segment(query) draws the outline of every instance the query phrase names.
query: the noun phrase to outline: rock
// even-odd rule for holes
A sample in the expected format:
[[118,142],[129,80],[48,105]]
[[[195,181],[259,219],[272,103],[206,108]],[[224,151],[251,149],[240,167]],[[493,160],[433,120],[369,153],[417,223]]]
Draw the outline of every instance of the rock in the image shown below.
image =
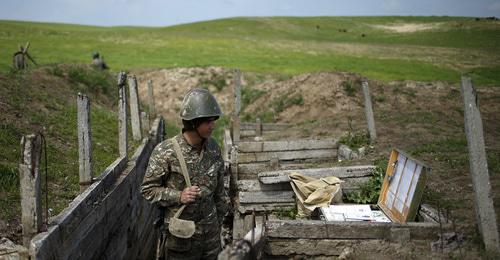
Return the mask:
[[29,253],[28,249],[23,246],[19,245],[16,244],[7,238],[4,237],[0,239],[0,258],[4,260],[30,259],[29,258]]

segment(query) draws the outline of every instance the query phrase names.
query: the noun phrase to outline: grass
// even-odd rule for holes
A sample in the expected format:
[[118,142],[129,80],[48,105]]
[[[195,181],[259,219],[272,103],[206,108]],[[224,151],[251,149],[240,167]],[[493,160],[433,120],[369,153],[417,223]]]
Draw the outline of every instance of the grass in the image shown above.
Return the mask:
[[[278,17],[261,18],[232,18],[160,28],[136,27],[100,27],[58,24],[0,21],[0,48],[6,51],[0,53],[0,71],[8,71],[12,55],[21,43],[31,41],[30,54],[41,64],[68,62],[90,63],[92,50],[99,51],[113,70],[141,68],[167,68],[171,67],[216,66],[239,68],[246,72],[275,72],[287,76],[310,72],[329,71],[344,71],[355,72],[367,77],[384,81],[402,80],[432,81],[436,80],[459,82],[461,74],[470,74],[478,85],[500,85],[499,67],[500,47],[496,43],[500,42],[500,25],[490,21],[476,21],[472,18],[454,17]],[[377,27],[405,23],[432,25],[435,29],[406,33],[398,33]],[[429,49],[435,50],[430,54],[426,53]],[[371,50],[384,49],[379,53]],[[347,32],[338,32],[344,28]],[[440,59],[448,62],[439,63]],[[464,63],[468,66],[457,66]]]
[[[43,133],[47,141],[47,146],[49,190],[49,207],[53,209],[54,214],[59,213],[79,193],[76,93],[80,92],[85,93],[89,96],[91,103],[91,119],[93,154],[93,176],[97,178],[118,156],[118,122],[116,114],[117,94],[113,87],[114,77],[109,73],[97,71],[85,66],[75,65],[51,65],[39,69],[22,73],[7,74],[0,84],[0,102],[10,108],[6,113],[2,112],[0,128],[0,201],[0,218],[8,220],[20,216],[20,205],[18,164],[20,153],[20,140],[22,135],[37,132]],[[129,155],[138,146],[138,142],[129,141]],[[41,169],[42,183],[45,178],[45,171]]]

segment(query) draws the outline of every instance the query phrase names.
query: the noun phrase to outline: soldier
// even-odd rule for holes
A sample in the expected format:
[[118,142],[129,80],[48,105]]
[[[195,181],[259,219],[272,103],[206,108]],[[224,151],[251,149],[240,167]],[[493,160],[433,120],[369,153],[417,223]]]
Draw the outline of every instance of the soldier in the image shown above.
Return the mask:
[[[174,137],[178,142],[187,166],[189,178],[193,186],[187,187],[181,170],[181,166],[173,146],[172,139],[166,140],[157,145],[152,153],[144,179],[141,186],[141,191],[145,199],[156,205],[162,206],[164,211],[163,228],[164,239],[159,244],[157,253],[158,259],[216,259],[221,247],[220,233],[222,221],[229,208],[229,199],[224,187],[223,179],[224,173],[224,164],[219,147],[211,135],[215,127],[215,122],[222,114],[219,105],[213,95],[206,89],[195,88],[189,91],[185,96],[182,103],[180,115],[183,123],[183,131]],[[166,227],[181,205],[187,205],[179,218],[195,221],[195,232],[192,237],[185,239],[173,236]]]
[[93,60],[92,61],[92,66],[93,66],[98,69],[102,70],[107,69],[109,68],[105,62],[104,62],[103,58],[101,58],[99,53],[97,52],[93,52],[92,55]]

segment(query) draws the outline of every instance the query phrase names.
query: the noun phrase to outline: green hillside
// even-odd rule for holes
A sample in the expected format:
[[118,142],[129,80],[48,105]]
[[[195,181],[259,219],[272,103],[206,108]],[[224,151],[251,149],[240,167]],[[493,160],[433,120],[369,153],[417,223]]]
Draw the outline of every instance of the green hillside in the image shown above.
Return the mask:
[[308,18],[286,17],[225,19],[159,28],[135,27],[98,27],[74,25],[0,21],[0,71],[8,71],[13,54],[21,43],[31,42],[30,53],[41,64],[62,63],[89,63],[91,51],[96,50],[101,52],[112,69],[155,68],[205,66],[237,67],[245,71],[282,73],[291,75],[316,71],[346,71],[359,73],[364,76],[385,81],[394,80],[442,81],[458,82],[461,74],[470,74],[478,85],[500,85],[500,22],[457,17],[312,17]]

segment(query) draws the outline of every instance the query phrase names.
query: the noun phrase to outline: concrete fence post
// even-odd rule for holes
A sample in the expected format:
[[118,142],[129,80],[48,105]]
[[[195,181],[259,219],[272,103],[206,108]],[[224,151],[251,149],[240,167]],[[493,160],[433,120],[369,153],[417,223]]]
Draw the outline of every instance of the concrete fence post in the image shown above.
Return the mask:
[[147,136],[149,132],[150,128],[150,120],[149,116],[145,111],[141,112],[141,120],[142,132],[143,136]]
[[237,144],[240,140],[240,120],[239,115],[241,107],[241,73],[239,69],[235,69],[234,91],[234,107],[232,124],[233,144]]
[[120,157],[124,157],[127,158],[128,143],[127,136],[127,111],[126,104],[127,106],[126,90],[125,88],[127,76],[125,72],[120,72],[118,77],[119,97],[118,119],[119,127],[119,151]]
[[28,248],[32,237],[41,231],[43,223],[41,200],[41,179],[39,170],[42,148],[42,144],[41,135],[31,135],[23,136],[21,140],[21,158],[19,166],[20,182],[20,190],[21,200],[23,245]]
[[367,80],[362,82],[362,87],[364,96],[365,112],[370,138],[371,142],[375,141],[376,137],[375,121],[374,118],[373,110],[370,93],[368,84]]
[[153,119],[156,118],[155,103],[154,98],[154,94],[152,80],[148,80],[148,98],[149,110],[149,114]]
[[485,248],[488,251],[500,252],[498,228],[497,229],[496,215],[493,204],[490,181],[488,170],[483,133],[483,127],[479,107],[477,101],[477,94],[473,86],[470,78],[466,77],[462,77],[461,84],[461,91],[464,103],[465,130],[468,144],[470,172],[472,179],[475,196],[475,207],[477,223],[484,242]]
[[77,114],[78,122],[78,134],[79,156],[79,176],[80,192],[84,191],[92,182],[92,138],[90,120],[90,103],[89,98],[85,95],[78,93],[77,102],[78,116]]
[[238,170],[238,154],[237,147],[235,146],[231,146],[230,157],[230,191],[233,195],[237,193]]
[[257,118],[256,121],[256,136],[262,136],[262,123],[260,118]]
[[137,141],[142,139],[140,115],[140,111],[138,93],[136,75],[132,75],[128,77],[129,92],[130,98],[130,111],[131,123],[133,139]]

